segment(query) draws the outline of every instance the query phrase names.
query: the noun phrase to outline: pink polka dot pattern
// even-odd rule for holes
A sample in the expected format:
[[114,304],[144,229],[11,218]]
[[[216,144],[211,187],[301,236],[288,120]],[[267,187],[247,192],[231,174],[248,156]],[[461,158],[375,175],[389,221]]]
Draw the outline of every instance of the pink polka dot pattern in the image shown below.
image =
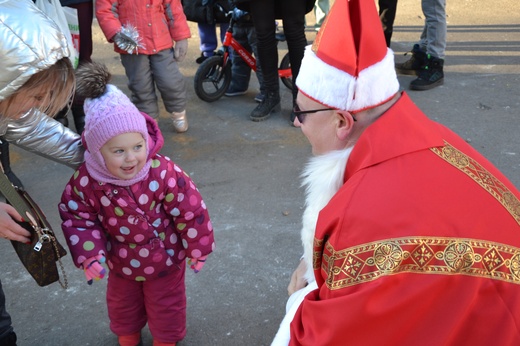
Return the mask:
[[215,247],[213,228],[204,202],[194,183],[186,173],[169,159],[160,155],[156,155],[149,175],[142,181],[125,188],[109,184],[99,183],[91,178],[83,164],[65,187],[59,207],[59,211],[63,221],[62,227],[72,256],[76,265],[80,266],[82,261],[99,253],[106,254],[108,266],[112,273],[119,276],[139,281],[149,280],[161,277],[179,268],[187,256],[198,257],[211,253]]

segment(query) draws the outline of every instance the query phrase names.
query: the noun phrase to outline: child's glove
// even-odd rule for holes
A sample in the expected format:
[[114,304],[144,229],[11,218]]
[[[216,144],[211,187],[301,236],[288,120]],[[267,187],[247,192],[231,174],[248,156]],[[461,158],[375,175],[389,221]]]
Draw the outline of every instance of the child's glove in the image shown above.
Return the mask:
[[138,45],[136,41],[135,41],[130,37],[121,32],[119,32],[114,36],[113,40],[119,48],[129,53],[130,54],[136,49]]
[[135,53],[138,54],[137,48],[143,48],[142,42],[137,29],[133,25],[128,24],[121,27],[121,29],[112,39],[119,48],[126,51],[128,54],[132,54],[135,49]]
[[102,255],[97,255],[97,256],[86,259],[82,264],[87,281],[90,286],[93,282],[93,280],[98,280],[102,279],[105,275],[106,271],[104,267],[100,264],[105,262],[105,257]]
[[188,41],[189,40],[186,39],[178,41],[175,43],[174,52],[174,57],[177,62],[182,62],[184,59],[187,53],[188,45]]
[[189,259],[188,260],[188,265],[190,265],[190,268],[196,273],[198,273],[202,268],[204,266],[207,255],[197,258]]

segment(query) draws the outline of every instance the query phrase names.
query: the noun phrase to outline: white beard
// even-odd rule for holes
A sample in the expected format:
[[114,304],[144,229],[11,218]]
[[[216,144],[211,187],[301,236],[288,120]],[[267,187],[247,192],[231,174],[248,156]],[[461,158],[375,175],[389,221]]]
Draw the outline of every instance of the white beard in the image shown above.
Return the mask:
[[301,238],[304,251],[303,257],[307,267],[306,273],[304,277],[309,283],[315,280],[313,269],[313,244],[318,216],[320,211],[327,205],[330,200],[337,192],[343,184],[343,179],[347,161],[353,148],[351,147],[346,149],[329,153],[311,158],[307,164],[302,174],[302,186],[306,186],[306,207],[303,213],[302,222]]

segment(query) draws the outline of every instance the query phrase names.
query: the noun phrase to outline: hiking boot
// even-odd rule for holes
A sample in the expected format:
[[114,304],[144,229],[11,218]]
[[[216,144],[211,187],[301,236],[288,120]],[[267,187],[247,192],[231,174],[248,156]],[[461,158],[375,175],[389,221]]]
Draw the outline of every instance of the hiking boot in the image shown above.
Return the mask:
[[186,115],[186,110],[185,110],[181,112],[171,112],[172,116],[173,126],[176,132],[180,133],[185,132],[188,130],[188,121]]
[[444,59],[435,58],[428,55],[427,62],[420,71],[417,79],[416,79],[410,83],[410,89],[422,91],[423,90],[428,90],[438,86],[443,85],[444,80],[443,67],[444,63]]
[[[418,75],[418,73],[427,60],[427,54],[421,50],[418,44],[415,44],[412,49],[411,54],[412,52],[412,57],[408,60],[403,63],[396,63],[395,66],[396,71],[398,74],[409,75]],[[403,54],[406,56],[409,52]]]
[[16,346],[17,344],[17,337],[14,331],[12,331],[7,335],[0,339],[0,345],[5,346]]
[[278,92],[268,92],[262,102],[251,112],[250,117],[251,120],[257,122],[265,120],[270,117],[271,113],[277,112],[281,110],[280,101],[280,96]]

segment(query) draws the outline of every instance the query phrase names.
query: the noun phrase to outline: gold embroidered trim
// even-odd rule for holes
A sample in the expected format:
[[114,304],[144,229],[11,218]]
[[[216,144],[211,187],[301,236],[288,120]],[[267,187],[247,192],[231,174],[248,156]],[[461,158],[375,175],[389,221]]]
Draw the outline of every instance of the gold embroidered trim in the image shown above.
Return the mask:
[[431,151],[470,177],[500,202],[513,217],[520,226],[520,202],[516,196],[501,182],[477,162],[455,148],[450,144],[445,141],[445,146],[441,148],[431,148]]
[[379,277],[404,273],[454,275],[465,275],[504,281],[520,285],[520,249],[508,245],[482,240],[454,238],[422,237],[409,237],[384,240],[365,244],[343,250],[337,251],[327,242],[323,253],[322,269],[329,275],[326,284],[331,291],[375,280]]

